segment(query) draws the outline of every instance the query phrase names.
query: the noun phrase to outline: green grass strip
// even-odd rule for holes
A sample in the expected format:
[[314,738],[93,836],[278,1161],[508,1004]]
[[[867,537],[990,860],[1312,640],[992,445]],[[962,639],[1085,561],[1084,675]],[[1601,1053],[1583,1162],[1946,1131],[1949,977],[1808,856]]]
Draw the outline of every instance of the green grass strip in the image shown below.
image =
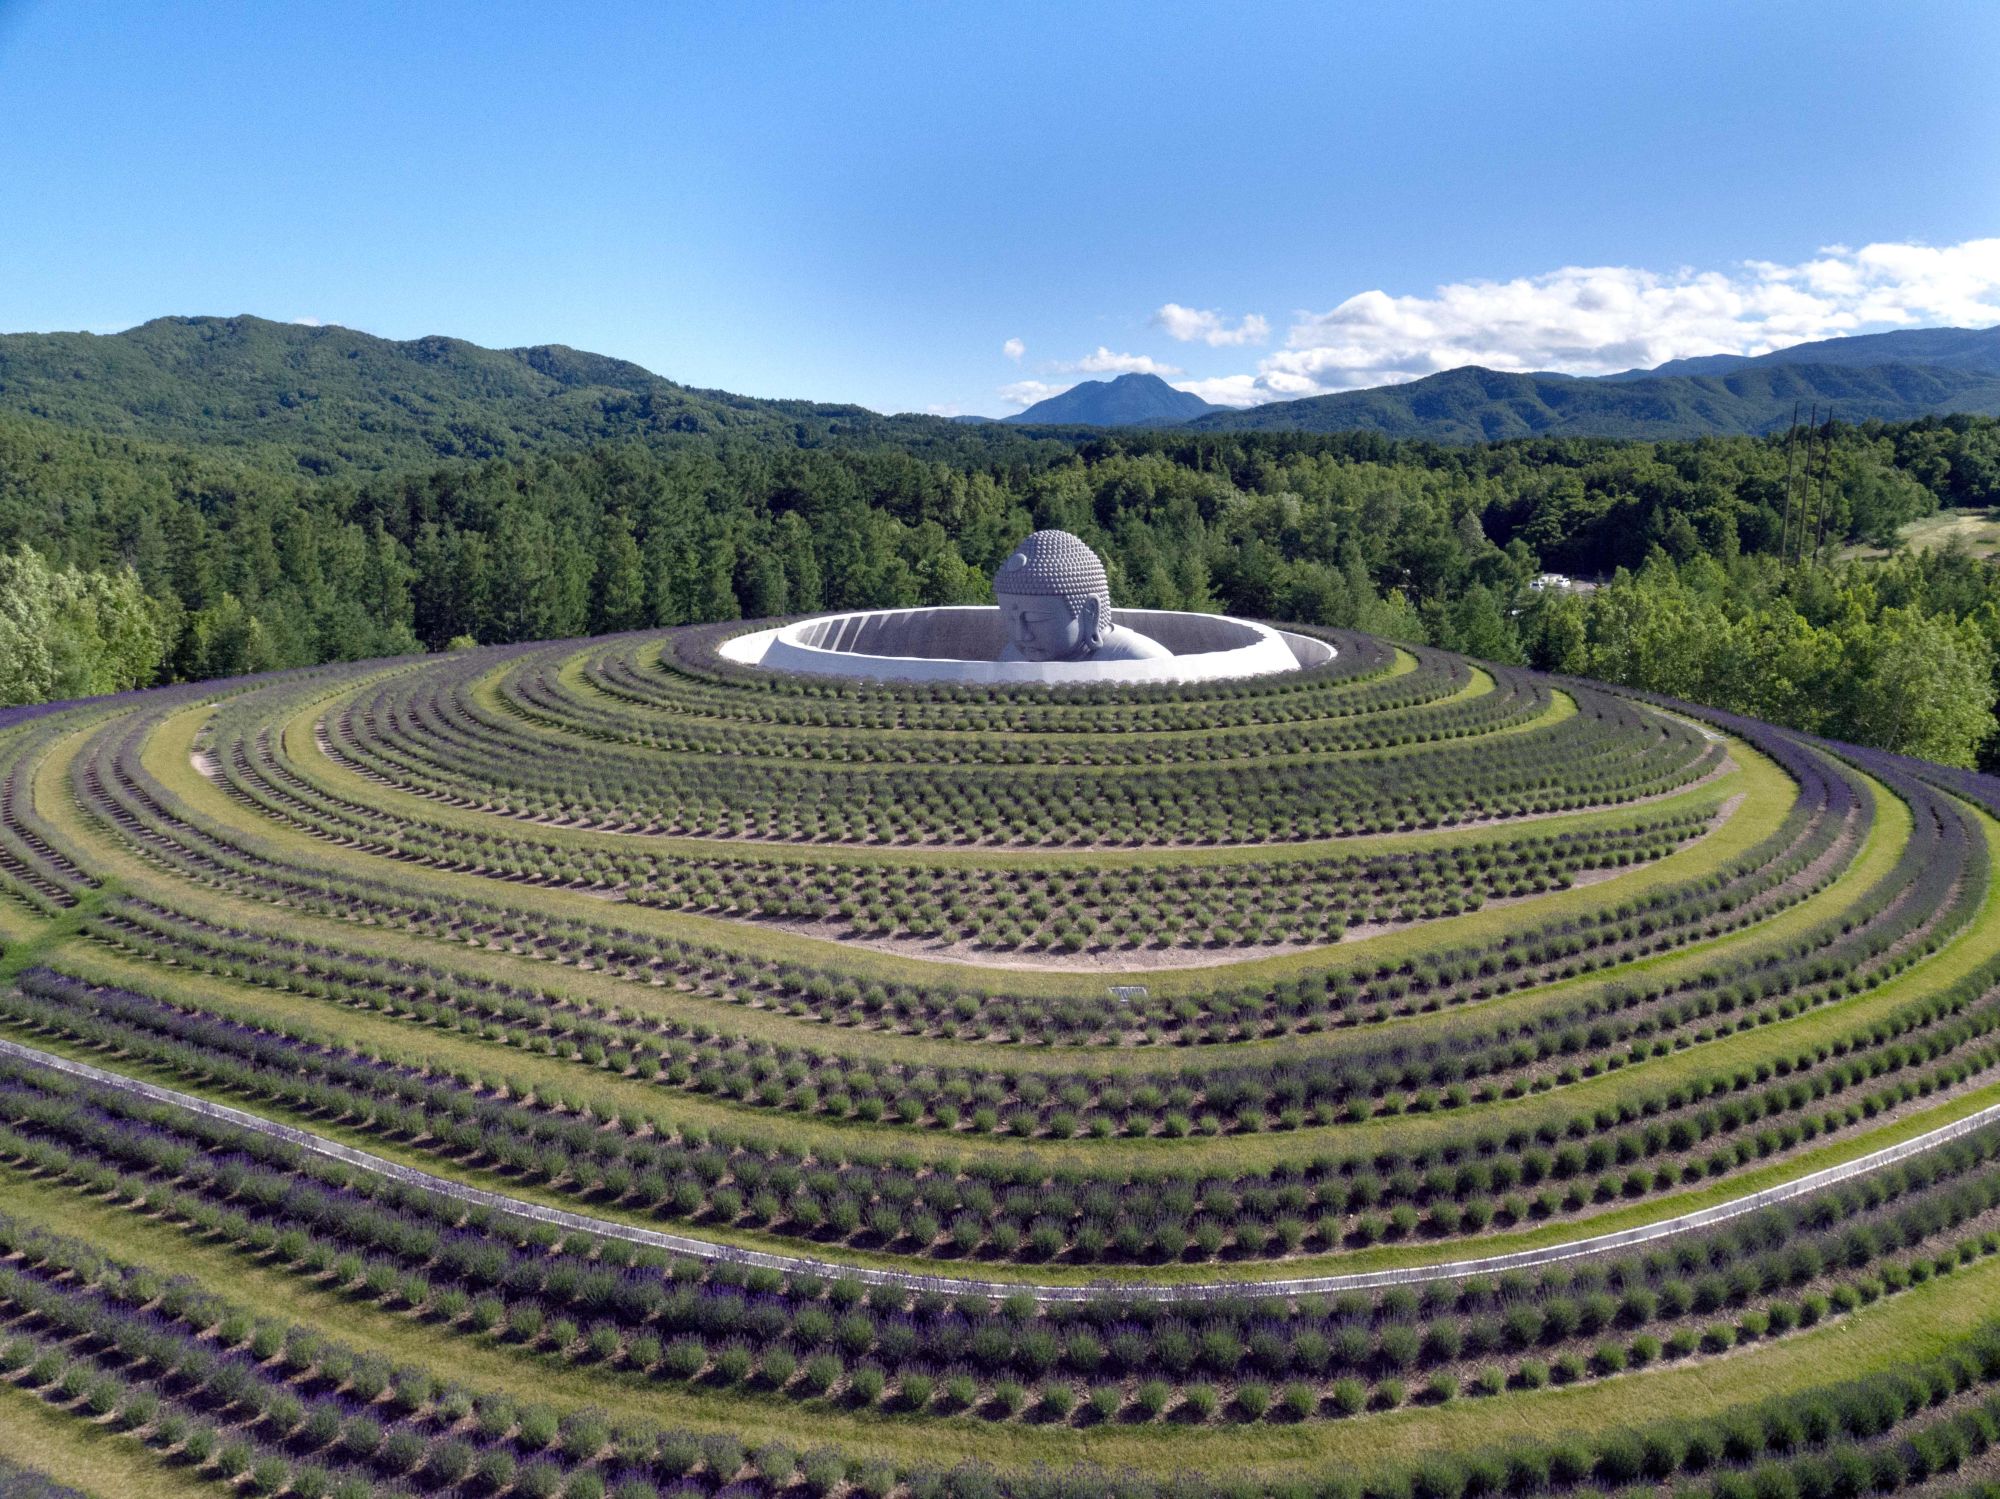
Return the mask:
[[121,890],[115,882],[105,881],[81,894],[76,904],[58,916],[44,921],[17,940],[10,942],[0,960],[0,983],[7,983],[28,968],[45,960],[47,954],[81,935],[86,922],[101,911],[106,903]]
[[213,1499],[224,1490],[217,1483],[200,1478],[193,1469],[152,1452],[133,1436],[115,1430],[106,1420],[76,1415],[51,1405],[10,1381],[0,1381],[0,1458],[38,1472],[63,1485],[109,1499],[126,1499],[143,1495],[150,1499]]
[[36,913],[32,913],[10,900],[0,899],[0,944],[11,944],[31,940],[49,918]]

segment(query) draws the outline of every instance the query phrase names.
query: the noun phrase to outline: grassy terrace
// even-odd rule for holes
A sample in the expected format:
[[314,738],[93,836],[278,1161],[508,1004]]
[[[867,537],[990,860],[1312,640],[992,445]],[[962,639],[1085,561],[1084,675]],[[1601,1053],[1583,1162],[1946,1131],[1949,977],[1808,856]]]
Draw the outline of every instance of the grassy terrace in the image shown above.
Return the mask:
[[[1674,795],[1673,804],[1703,808],[1740,795],[1743,803],[1717,831],[1682,852],[1603,884],[1555,895],[1535,903],[1535,916],[1555,918],[1704,874],[1746,851],[1782,821],[1787,783],[1781,771],[1747,747],[1735,747],[1730,775]],[[321,783],[356,801],[371,801],[394,813],[471,831],[492,821],[375,785],[319,756],[309,727],[324,711],[317,706],[303,710],[284,725],[285,746]],[[619,911],[620,920],[661,936],[720,942],[781,960],[822,961],[830,944],[763,926],[635,908]],[[240,812],[224,793],[194,771],[188,759],[206,711],[196,706],[170,718],[148,744],[145,766],[192,809],[225,820]],[[1512,908],[1475,913],[1422,931],[1401,930],[1344,944],[1332,961],[1357,967],[1400,958],[1435,944],[1474,941],[1518,926],[1523,913]],[[961,863],[1015,858],[1051,869],[1087,859],[1095,867],[1138,867],[1187,859],[1185,850],[1081,854],[1049,852],[840,850],[838,858]],[[1004,984],[1011,991],[1054,995],[1102,990],[1103,977],[1010,968],[1001,973],[952,973],[953,980],[975,986]],[[258,836],[335,868],[379,868],[379,861],[311,841],[293,830],[264,826]],[[1371,847],[1417,850],[1493,840],[1490,828],[1457,828],[1368,838]],[[935,966],[885,953],[849,949],[840,962],[884,979],[914,981],[935,973]],[[596,912],[591,895],[561,890],[516,889],[507,898],[529,913]],[[1202,863],[1305,858],[1360,840],[1333,840],[1326,844],[1201,851]],[[398,869],[412,889],[444,895],[484,893],[486,880],[421,868]],[[1308,951],[1230,966],[1230,976],[1255,980],[1329,962],[1327,955]],[[1215,980],[1213,970],[1148,970],[1145,981],[1162,992],[1196,989]],[[536,835],[572,848],[601,846],[621,835],[542,827]],[[1535,829],[1587,829],[1609,825],[1620,815],[1609,811],[1562,817]],[[647,839],[669,853],[712,853],[708,840]],[[60,777],[68,762],[52,757],[46,774]],[[768,844],[753,851],[772,858]]]
[[[1560,1089],[1548,1099],[1565,1110],[1592,1106],[1641,1080],[1660,1083],[1717,1066],[1751,1065],[1885,1013],[1906,996],[1964,976],[2000,952],[2000,895],[1989,891],[1972,933],[1928,964],[1868,994],[1782,1027],[1766,1028]],[[1213,1159],[1237,1165],[1264,1165],[1308,1154],[1318,1146],[1310,1130],[1297,1136],[1253,1136],[1217,1141],[1088,1142],[1068,1147],[1033,1146],[1052,1166],[1071,1159],[1113,1165],[1138,1163],[1168,1151],[1206,1165]],[[499,1058],[479,1042],[442,1034],[417,1040],[397,1021],[352,1014],[340,1019],[344,1035],[373,1049],[428,1054],[446,1065],[483,1066],[561,1085],[575,1081],[572,1068],[531,1056]],[[325,1023],[326,1007],[305,999],[210,979],[182,979],[166,973],[153,981],[186,1002],[214,1002],[221,1013]],[[1821,895],[1770,924],[1797,931],[1812,915],[1838,910],[1891,864],[1907,820],[1892,800],[1859,859]],[[1481,1109],[1519,1111],[1519,1105],[1476,1105],[1452,1118],[1383,1120],[1340,1127],[1342,1135],[1382,1135],[1404,1144],[1458,1129]],[[603,1101],[602,1113],[659,1106],[657,1091],[625,1078],[593,1076],[586,1093]],[[107,983],[137,982],[137,965],[72,944],[72,966]],[[887,1136],[889,1126],[848,1125],[835,1129],[798,1120],[789,1127],[808,1148],[836,1151],[856,1132]],[[684,1098],[674,1108],[700,1124],[724,1128],[742,1121],[742,1111]],[[1135,1067],[1144,1059],[1139,1054],[1086,1052],[1079,1060],[1092,1065]],[[902,1060],[922,1061],[939,1043],[895,1037]],[[144,869],[135,862],[119,871],[128,888],[142,888]],[[357,950],[386,952],[405,943],[369,936]],[[330,925],[292,919],[291,930],[336,936]],[[1295,1043],[1263,1041],[1228,1051],[1274,1051]],[[1699,952],[1677,956],[1673,965],[1692,971],[1702,956]],[[2000,833],[1987,821],[1988,842],[2000,848]],[[1434,1017],[1399,1024],[1437,1026]],[[226,917],[255,915],[223,907]],[[1029,1052],[1023,1062],[1044,1061],[1042,1054]],[[1774,943],[1787,934],[1774,930],[1765,935]],[[878,1040],[864,1033],[851,1039],[857,1043]],[[642,995],[664,1006],[670,997]],[[602,992],[612,994],[618,987],[607,981]],[[37,947],[48,956],[59,949]]]
[[[594,699],[606,705],[624,705],[587,680],[583,656],[567,655],[556,674],[558,682],[576,697]],[[1494,681],[1490,673],[1474,667],[1463,685],[1432,700],[1439,706],[1469,701],[1494,690]],[[506,711],[498,690],[509,669],[502,666],[483,676],[474,687],[474,697],[484,706],[497,711]],[[1411,652],[1395,649],[1392,667],[1384,674],[1363,679],[1355,687],[1374,687],[1412,674],[1418,669],[1418,660]],[[866,731],[811,727],[795,730],[803,737],[831,744],[866,737]],[[1172,729],[1138,729],[1128,736],[1140,742],[1151,740],[1170,743],[1177,737]],[[955,734],[976,739],[981,730],[935,730],[941,741],[949,744]],[[1059,752],[1064,734],[1059,730],[1048,736]],[[554,722],[546,726],[560,734],[566,726]],[[658,653],[653,653],[650,665],[659,670]],[[1217,731],[1226,737],[1232,730]]]
[[[1590,1106],[1626,1087],[1637,1077],[1670,1079],[1719,1065],[1755,1062],[1876,1014],[1931,981],[1926,970],[1789,1027],[1760,1031],[1560,1090],[1551,1101],[1564,1109]],[[1113,1167],[1148,1163],[1168,1153],[1201,1167],[1264,1168],[1283,1160],[1307,1157],[1320,1147],[1313,1130],[1296,1135],[1235,1137],[1219,1141],[1113,1141],[1035,1148],[1052,1166],[1070,1158]],[[1758,930],[1770,942],[1779,942],[1815,917],[1838,911],[1891,866],[1908,822],[1899,802],[1885,798],[1882,815],[1858,858],[1827,891]],[[514,1075],[555,1079],[574,1076],[563,1065],[520,1056],[497,1057],[480,1043],[441,1036],[417,1041],[393,1021],[351,1015],[342,1021],[348,1035],[369,1046],[421,1051],[455,1065],[484,1066]],[[305,1020],[324,1015],[323,1005],[206,981],[175,981],[169,974],[158,981],[182,997],[235,995],[239,1012]],[[1472,1110],[1452,1118],[1388,1120],[1341,1128],[1344,1135],[1387,1136],[1406,1144],[1460,1129]],[[658,1108],[658,1091],[622,1079],[592,1078],[585,1093],[603,1100],[605,1113],[633,1107]],[[851,1125],[834,1128],[799,1120],[787,1128],[806,1149],[838,1151],[858,1133],[886,1135],[888,1126]],[[330,925],[270,914],[224,901],[195,901],[225,918],[338,937]],[[2000,928],[1989,924],[1977,939],[1958,945],[1941,960],[1955,978],[2000,948]],[[696,1099],[676,1100],[677,1115],[715,1129],[741,1123],[742,1111]],[[104,862],[130,890],[156,887],[142,862],[103,851]],[[870,1049],[906,1061],[924,1062],[940,1045],[917,1038],[880,1038],[897,1045]],[[116,983],[136,980],[132,965],[99,958],[84,960],[80,970]],[[1135,1068],[1144,1060],[1139,1054],[1087,1052],[1077,1061],[1094,1068]],[[520,891],[522,903],[554,910],[585,899],[566,891]],[[1699,948],[1659,963],[1627,965],[1636,972],[1671,966],[1692,970],[1702,957]],[[411,944],[363,932],[356,950],[386,952]],[[668,993],[649,989],[630,1002],[665,1009],[677,1003]],[[1266,1042],[1228,1049],[1265,1053],[1298,1043]],[[190,789],[189,804],[198,806],[205,790],[227,809],[219,795],[200,783]],[[471,883],[463,877],[436,875],[440,889]],[[736,1012],[715,1018],[716,1025],[762,1017]],[[365,859],[332,851],[327,862],[362,864]],[[1517,1006],[1543,997],[1532,992],[1496,1003]],[[796,1023],[770,1016],[769,1031],[796,1029]],[[1488,911],[1468,920],[1485,924],[1512,914]],[[1441,1023],[1434,1016],[1398,1023],[1403,1028]],[[160,770],[186,762],[171,749]],[[1020,1059],[1029,1066],[1047,1059],[1032,1050]],[[50,762],[50,773],[61,775],[65,766],[59,754]],[[176,719],[161,734],[165,739],[186,720]],[[851,1038],[856,1045],[877,1040],[865,1033]],[[1271,972],[1267,964],[1242,965],[1256,972]],[[625,986],[606,985],[600,991],[608,996]],[[1603,886],[1573,894],[1600,896]],[[432,871],[411,872],[428,883]],[[1553,987],[1562,993],[1580,983]]]
[[[1557,1222],[1465,1240],[1430,1241],[1232,1266],[1230,1274],[1244,1283],[1437,1263],[1452,1259],[1535,1249],[1685,1214],[1839,1164],[1916,1136],[2000,1102],[1999,1080],[1874,1127],[1705,1185],[1641,1202],[1597,1209]],[[1131,1268],[1108,1278],[1102,1270],[998,1263],[929,1264],[909,1256],[849,1249],[840,1261],[873,1268],[969,1274],[981,1279],[1056,1285],[1093,1285],[1112,1279],[1153,1283],[1198,1283],[1215,1279],[1215,1266],[1187,1264]],[[448,1035],[414,1036],[390,1023],[357,1016],[341,1029],[340,1039],[382,1058],[410,1066],[477,1072],[496,1067],[491,1054]],[[162,976],[152,979],[150,991],[214,1014],[251,1023],[295,1022],[326,1036],[325,1015],[306,1003],[277,999],[232,984]],[[521,1057],[504,1064],[506,1077],[561,1086],[600,1116],[660,1104],[615,1079],[597,1079],[577,1090],[566,1068]],[[439,1163],[424,1151],[353,1128],[252,1104],[258,1110],[419,1169],[435,1170]],[[545,1207],[574,1207],[567,1196],[490,1170],[462,1166],[446,1173]],[[64,970],[112,986],[145,982],[139,965],[84,949],[62,961]],[[701,1234],[717,1242],[787,1253],[800,1253],[798,1241],[779,1235],[708,1224]],[[1273,1159],[1240,1141],[1198,1157],[1204,1171],[1266,1169]],[[140,1063],[127,1063],[130,1073],[241,1107],[246,1100],[226,1089],[201,1085]],[[1118,1166],[1093,1147],[1033,1151],[1051,1171],[1071,1162]],[[840,1131],[797,1132],[802,1144],[837,1155],[854,1146]],[[741,1123],[720,1109],[702,1110],[697,1102],[673,1114],[717,1127]],[[103,1066],[102,1054],[39,1035],[36,1045]],[[595,1214],[648,1227],[656,1222],[643,1214],[597,1203]]]
[[[800,1440],[801,1422],[820,1439],[912,1463],[974,1459],[1002,1465],[1087,1462],[1164,1476],[1181,1469],[1247,1465],[1270,1474],[1335,1464],[1370,1472],[1436,1450],[1475,1450],[1524,1438],[1549,1438],[1633,1420],[1636,1412],[1670,1409],[1687,1418],[1713,1417],[1751,1401],[1825,1383],[1830,1363],[1849,1377],[1938,1355],[1990,1317],[2000,1288],[2000,1262],[1990,1261],[1823,1329],[1720,1358],[1622,1377],[1598,1384],[1245,1432],[1155,1425],[1137,1429],[1036,1430],[958,1418],[857,1417],[830,1403],[800,1411],[721,1393],[661,1390],[476,1339],[452,1339],[449,1357],[454,1378],[514,1395],[700,1429],[737,1431],[747,1440]],[[188,1274],[281,1318],[408,1363],[436,1365],[439,1336],[423,1323],[315,1290],[146,1219],[9,1176],[9,1210],[52,1229],[88,1239],[121,1259],[168,1273]]]
[[[1184,849],[1107,848],[1098,850],[823,847],[804,845],[779,849],[762,840],[697,839],[647,834],[646,848],[671,856],[710,857],[720,852],[748,860],[907,865],[941,868],[990,868],[1020,864],[1039,869],[1144,868],[1175,865],[1187,859]],[[360,692],[357,687],[310,703],[282,722],[279,734],[287,756],[312,782],[335,796],[400,816],[468,832],[492,831],[493,819],[378,783],[329,758],[318,741],[317,726]],[[1298,862],[1357,847],[1416,851],[1492,840],[1491,829],[1467,826],[1299,843],[1223,846],[1203,850],[1203,863]],[[559,848],[615,850],[635,835],[542,824],[534,829],[535,837]],[[1557,821],[1562,829],[1585,830],[1616,824],[1623,814],[1610,810],[1563,815]],[[1689,807],[1710,805],[1721,799],[1713,784],[1673,793],[1665,802]],[[1561,693],[1536,727],[1574,716],[1573,700]]]
[[[1762,1422],[1777,1402],[1972,1349],[2000,1306],[2000,1144],[1981,1136],[1737,1224],[1517,1275],[1331,1298],[1254,1298],[1260,1283],[1546,1248],[1691,1212],[1867,1155],[2000,1101],[2000,822],[1887,764],[1858,769],[1754,724],[1702,729],[1612,696],[1397,650],[1374,672],[1216,698],[1231,726],[1204,731],[1192,700],[1148,708],[995,695],[962,705],[968,725],[1007,714],[1022,763],[988,763],[984,730],[869,728],[902,712],[950,721],[954,700],[858,687],[825,702],[706,665],[704,637],[350,667],[75,711],[0,742],[0,1034],[538,1206],[823,1262],[826,1275],[761,1281],[464,1219],[365,1181],[319,1177],[178,1110],[150,1113],[21,1063],[0,1080],[0,1215],[94,1247],[124,1268],[81,1276],[38,1251],[0,1255],[0,1346],[24,1349],[0,1382],[0,1458],[96,1492],[359,1494],[930,1496],[1061,1492],[1046,1475],[1084,1462],[1151,1481],[1345,1499],[1476,1499],[1438,1464],[1563,1439],[1587,1454],[1509,1492],[1615,1491],[1615,1444],[1660,1420]],[[243,1364],[255,1401],[65,1331],[59,1306],[117,1291],[152,1318],[181,1316],[144,1272],[187,1276],[246,1316],[195,1338],[221,1351],[261,1317],[465,1386],[466,1404],[380,1393],[344,1365],[265,1357]],[[1099,905],[1070,962],[988,941],[927,957],[913,935],[934,881],[973,875],[1024,905],[1088,886]],[[1117,1281],[1242,1289],[1165,1313],[1000,1306],[840,1288],[843,1266],[1081,1288]],[[909,927],[898,951],[653,895],[689,869],[866,903]],[[598,810],[628,792],[656,827],[794,826],[786,837],[602,829],[478,810],[493,795]],[[398,1456],[285,1426],[283,1391],[400,1432]],[[1230,908],[1223,938],[1140,948],[1160,891]],[[884,808],[906,787],[922,813],[868,833],[786,798],[851,784]],[[543,1450],[473,1398],[604,1415]],[[1390,924],[1286,926],[1319,900],[1369,900],[1369,881],[1397,881]],[[1828,1444],[1814,1438],[1685,1470],[1693,1494],[1760,1461],[1806,1473]],[[613,1440],[633,1420],[736,1440],[686,1460]],[[1190,786],[1269,838],[1195,840]],[[1859,1443],[1922,1442],[1917,1409]],[[410,762],[430,796],[356,768]],[[1048,801],[1019,824],[989,810],[1011,795]],[[180,1410],[217,1448],[183,1449]],[[1117,837],[1076,837],[1116,807]]]

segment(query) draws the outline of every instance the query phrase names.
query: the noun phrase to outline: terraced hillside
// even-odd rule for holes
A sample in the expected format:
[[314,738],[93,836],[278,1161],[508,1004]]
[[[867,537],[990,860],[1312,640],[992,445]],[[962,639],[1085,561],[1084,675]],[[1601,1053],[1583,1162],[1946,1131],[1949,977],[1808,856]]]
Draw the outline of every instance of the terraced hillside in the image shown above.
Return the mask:
[[1403,1499],[1652,1491],[1730,1499],[1811,1499],[1984,1486],[2000,1421],[2000,784],[1674,705],[1336,633],[1334,662],[1290,677],[1203,688],[1044,692],[871,687],[746,673],[714,652],[734,626],[468,652],[157,691],[0,722],[0,1462],[100,1494],[896,1496],[1228,1494]]

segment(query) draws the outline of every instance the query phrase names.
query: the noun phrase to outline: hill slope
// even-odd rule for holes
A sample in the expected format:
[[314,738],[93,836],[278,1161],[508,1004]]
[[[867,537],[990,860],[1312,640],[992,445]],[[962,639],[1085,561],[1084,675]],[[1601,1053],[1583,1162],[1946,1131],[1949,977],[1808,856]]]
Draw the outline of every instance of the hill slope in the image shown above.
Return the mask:
[[1907,420],[1934,413],[2000,414],[2000,374],[1907,364],[1855,367],[1755,362],[1725,374],[1606,380],[1547,374],[1511,374],[1470,366],[1398,385],[1210,414],[1187,424],[1197,430],[1379,431],[1387,435],[1447,441],[1491,441],[1540,435],[1657,439],[1765,433],[1789,424],[1796,403],[1835,405],[1842,420]]
[[679,432],[790,437],[938,427],[930,418],[886,418],[860,407],[756,399],[680,386],[631,363],[556,345],[497,350],[442,336],[395,342],[341,327],[311,327],[247,317],[163,317],[113,336],[78,333],[0,335],[0,408],[111,434],[192,444],[281,449],[308,470],[377,469],[447,458],[477,458],[606,440],[651,440]]
[[1745,368],[1808,364],[1870,369],[1887,365],[1913,365],[2000,377],[2000,325],[1984,329],[1944,328],[1914,329],[1807,342],[1752,357],[1724,354],[1674,360],[1648,370],[1633,370],[1604,378],[1613,381],[1634,381],[1651,377],[1725,375]]
[[1996,782],[1691,707],[1339,631],[1327,665],[1226,688],[994,694],[830,678],[814,693],[716,654],[731,627],[686,627],[165,689],[0,726],[0,1493],[22,1455],[102,1495],[489,1496],[671,1499],[1193,1499],[1444,1499],[1885,1495],[1970,1499],[2000,1411],[2000,1119],[1991,1002]]
[[1174,387],[1156,375],[1126,374],[1109,381],[1084,382],[1002,420],[1015,424],[1123,426],[1148,425],[1180,425],[1222,409]]

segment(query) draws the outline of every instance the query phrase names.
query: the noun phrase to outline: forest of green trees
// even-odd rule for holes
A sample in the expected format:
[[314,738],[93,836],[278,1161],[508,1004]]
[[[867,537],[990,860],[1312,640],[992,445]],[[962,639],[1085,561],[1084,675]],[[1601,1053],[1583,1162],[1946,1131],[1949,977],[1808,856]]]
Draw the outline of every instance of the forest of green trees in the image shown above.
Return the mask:
[[[1061,526],[1087,537],[1109,559],[1117,602],[1339,625],[1677,694],[1820,732],[1965,765],[2000,760],[1993,710],[2000,645],[2000,568],[1953,551],[1836,563],[1839,542],[1894,543],[1898,526],[1942,507],[2000,505],[2000,420],[1955,417],[1834,429],[1825,484],[1829,541],[1822,566],[1778,560],[1788,457],[1783,436],[1654,443],[1564,438],[1457,447],[1368,436],[1120,431],[1059,438],[980,429],[920,440],[873,435],[794,442],[704,434],[327,475],[226,450],[107,437],[21,415],[0,418],[0,704],[338,659],[828,608],[984,601],[990,569],[1031,526]],[[1589,596],[1530,588],[1544,569],[1607,580]]]

